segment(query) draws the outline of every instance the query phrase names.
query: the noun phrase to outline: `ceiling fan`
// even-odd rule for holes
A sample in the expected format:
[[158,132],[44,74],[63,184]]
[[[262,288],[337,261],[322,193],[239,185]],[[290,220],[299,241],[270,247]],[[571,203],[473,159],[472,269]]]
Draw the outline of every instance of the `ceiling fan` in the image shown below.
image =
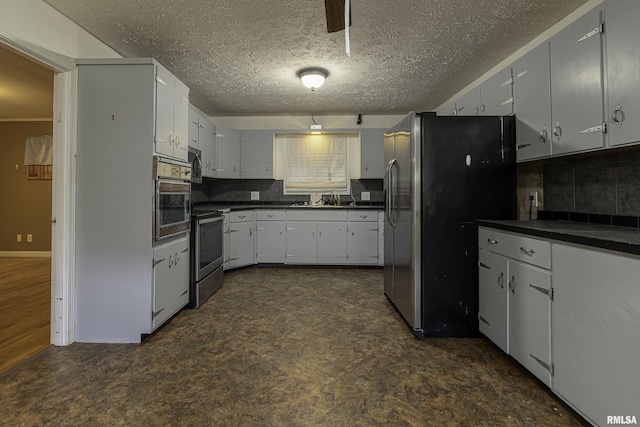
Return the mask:
[[[327,31],[330,33],[340,31],[345,29],[345,3],[349,0],[325,0],[325,6],[327,26]],[[349,15],[349,26],[351,26],[351,10],[347,4]]]

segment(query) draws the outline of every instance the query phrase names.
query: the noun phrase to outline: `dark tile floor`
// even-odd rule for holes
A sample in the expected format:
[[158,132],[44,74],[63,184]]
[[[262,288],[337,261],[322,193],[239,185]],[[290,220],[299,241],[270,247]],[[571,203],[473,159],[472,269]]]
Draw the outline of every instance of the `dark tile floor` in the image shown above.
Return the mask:
[[0,377],[0,424],[10,426],[206,426],[519,426],[562,426],[585,425],[580,419],[517,364],[484,339],[415,339],[382,294],[382,270],[254,268],[226,273],[224,287],[198,310],[186,310],[142,345],[75,344],[47,349],[42,355]]

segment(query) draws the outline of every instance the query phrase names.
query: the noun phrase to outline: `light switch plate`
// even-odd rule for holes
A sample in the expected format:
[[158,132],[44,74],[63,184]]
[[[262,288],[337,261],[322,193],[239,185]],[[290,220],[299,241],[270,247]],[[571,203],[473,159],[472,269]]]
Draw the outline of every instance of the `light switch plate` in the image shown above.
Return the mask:
[[361,200],[364,201],[369,201],[370,199],[370,192],[361,192]]
[[259,192],[257,191],[251,191],[251,194],[250,199],[253,200],[259,200]]

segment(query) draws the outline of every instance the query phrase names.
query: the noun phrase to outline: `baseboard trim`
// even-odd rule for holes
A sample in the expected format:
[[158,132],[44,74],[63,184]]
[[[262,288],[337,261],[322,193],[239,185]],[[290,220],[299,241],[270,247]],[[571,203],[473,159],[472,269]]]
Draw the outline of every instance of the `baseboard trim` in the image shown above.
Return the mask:
[[0,251],[0,257],[51,257],[51,251]]

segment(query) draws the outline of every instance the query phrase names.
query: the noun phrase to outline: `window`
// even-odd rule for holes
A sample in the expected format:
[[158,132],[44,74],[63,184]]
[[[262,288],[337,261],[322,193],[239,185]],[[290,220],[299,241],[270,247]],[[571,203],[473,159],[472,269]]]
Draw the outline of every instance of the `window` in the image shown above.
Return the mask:
[[356,145],[359,149],[359,134],[323,134],[319,135],[303,134],[281,134],[276,136],[282,154],[284,189],[284,194],[325,194],[330,193],[350,194],[350,153]]

